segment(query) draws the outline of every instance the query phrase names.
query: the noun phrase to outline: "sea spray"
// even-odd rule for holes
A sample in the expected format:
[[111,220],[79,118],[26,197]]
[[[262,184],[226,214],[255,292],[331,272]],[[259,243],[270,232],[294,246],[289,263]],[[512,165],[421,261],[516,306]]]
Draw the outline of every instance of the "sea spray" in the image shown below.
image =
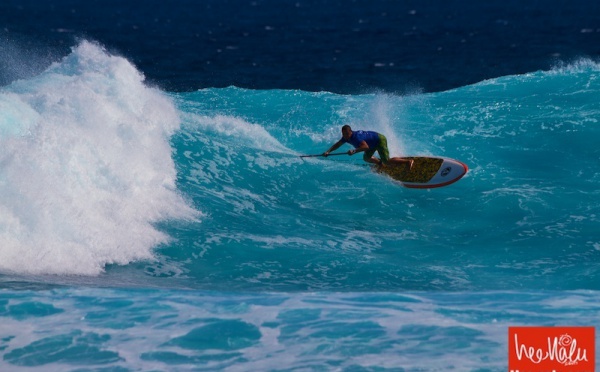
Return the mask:
[[0,271],[37,274],[99,274],[108,263],[124,264],[141,259],[153,259],[152,249],[170,238],[153,225],[165,219],[194,218],[196,213],[176,190],[176,170],[172,159],[169,138],[180,127],[178,114],[170,99],[158,90],[144,85],[144,77],[124,58],[109,55],[98,45],[83,41],[72,53],[36,77],[15,82],[0,91],[0,107],[10,109],[0,112],[0,247]]

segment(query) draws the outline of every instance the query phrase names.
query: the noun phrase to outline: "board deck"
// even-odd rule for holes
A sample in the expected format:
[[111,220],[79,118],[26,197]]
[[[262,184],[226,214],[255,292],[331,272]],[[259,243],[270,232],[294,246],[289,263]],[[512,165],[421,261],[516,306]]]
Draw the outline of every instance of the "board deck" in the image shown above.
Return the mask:
[[389,164],[383,167],[377,166],[374,168],[377,173],[384,174],[396,181],[400,182],[404,186],[410,188],[435,188],[449,185],[461,179],[467,173],[468,169],[467,165],[457,160],[448,158],[418,156],[416,157],[402,157],[405,159],[410,159],[414,160],[413,166],[410,170],[408,164],[394,165]]

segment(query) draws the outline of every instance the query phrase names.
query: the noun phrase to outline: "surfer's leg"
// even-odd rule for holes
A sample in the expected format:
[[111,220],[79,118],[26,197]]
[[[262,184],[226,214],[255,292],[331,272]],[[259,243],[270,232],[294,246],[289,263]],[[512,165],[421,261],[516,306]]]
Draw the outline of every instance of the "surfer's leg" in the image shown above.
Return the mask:
[[370,157],[372,158],[364,159],[365,161],[379,166],[383,166],[385,164],[382,161],[374,157]]
[[404,164],[408,164],[411,170],[413,165],[413,160],[398,157],[390,158],[386,138],[380,134],[380,145],[376,149],[380,157],[383,164],[400,165]]
[[383,164],[387,164],[388,163],[390,159],[389,152],[387,145],[387,141],[386,137],[380,134],[379,135],[380,142],[376,149],[375,149],[379,155],[381,160],[382,165]]
[[403,165],[401,164],[407,165],[405,164],[409,165],[409,169],[413,169],[412,168],[414,164],[414,160],[412,159],[408,159],[399,157],[389,158],[389,163],[397,165]]
[[374,157],[373,156],[376,150],[377,149],[369,149],[364,152],[363,159],[366,163],[367,162],[379,165],[383,164],[382,160],[380,160]]

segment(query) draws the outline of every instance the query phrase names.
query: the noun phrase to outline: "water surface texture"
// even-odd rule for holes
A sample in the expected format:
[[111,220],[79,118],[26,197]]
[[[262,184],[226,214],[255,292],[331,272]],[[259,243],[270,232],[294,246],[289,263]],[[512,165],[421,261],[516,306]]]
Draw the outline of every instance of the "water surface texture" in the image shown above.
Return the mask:
[[[151,2],[7,2],[0,6],[0,50],[0,293],[0,371],[140,371],[217,370],[240,371],[506,371],[508,326],[596,326],[600,312],[600,148],[600,65],[597,60],[600,23],[596,5],[582,2],[465,2],[301,1],[293,2],[255,1]],[[469,173],[454,185],[432,190],[410,190],[371,170],[359,155],[301,159],[298,155],[322,153],[340,138],[341,125],[385,133],[392,156],[450,156],[469,165]]]

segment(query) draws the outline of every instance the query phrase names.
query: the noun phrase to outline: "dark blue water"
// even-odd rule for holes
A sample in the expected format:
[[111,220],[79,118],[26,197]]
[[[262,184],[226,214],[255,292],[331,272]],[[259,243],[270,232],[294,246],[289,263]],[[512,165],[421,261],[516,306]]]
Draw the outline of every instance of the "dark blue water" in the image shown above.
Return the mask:
[[[512,325],[596,326],[600,310],[600,183],[598,138],[600,117],[599,4],[581,1],[559,2],[276,1],[78,2],[29,0],[0,3],[0,371],[152,370],[305,371],[499,371],[507,369],[507,330]],[[469,173],[456,184],[433,190],[408,190],[371,171],[358,156],[300,160],[298,154],[321,153],[339,138],[342,124],[386,133],[392,155],[432,155],[456,158],[469,165]]]
[[[35,57],[65,55],[78,37],[95,40],[132,61],[151,81],[170,91],[192,91],[200,88],[233,86],[257,89],[294,89],[348,93],[362,93],[373,90],[400,92],[417,88],[428,92],[445,90],[478,82],[490,78],[551,68],[559,61],[571,62],[582,57],[596,58],[600,53],[600,3],[588,0],[544,1],[495,0],[491,1],[457,0],[444,1],[318,0],[280,1],[276,0],[136,1],[64,1],[8,0],[0,3],[0,39],[17,43],[26,59],[35,50]],[[3,71],[3,82],[19,76],[20,70],[8,75]]]

